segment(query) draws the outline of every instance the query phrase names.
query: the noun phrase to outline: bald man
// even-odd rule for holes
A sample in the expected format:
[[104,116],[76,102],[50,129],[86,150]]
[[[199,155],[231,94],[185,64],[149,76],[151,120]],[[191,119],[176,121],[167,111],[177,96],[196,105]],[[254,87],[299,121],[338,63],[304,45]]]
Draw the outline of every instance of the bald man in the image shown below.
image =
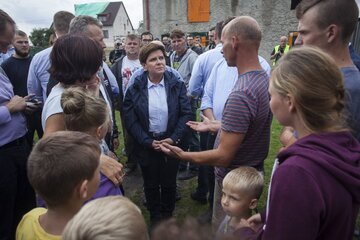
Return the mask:
[[261,40],[261,31],[259,26],[255,19],[245,16],[241,16],[234,19],[225,26],[222,32],[221,42],[223,43],[222,53],[228,65],[236,67],[238,72],[238,79],[234,86],[232,91],[229,96],[224,109],[221,122],[206,119],[202,122],[189,122],[190,127],[197,131],[208,131],[215,132],[220,131],[215,142],[214,149],[200,152],[184,152],[179,148],[165,144],[162,145],[162,150],[168,154],[186,161],[215,166],[215,182],[213,216],[213,226],[215,230],[219,223],[225,216],[220,203],[222,192],[222,180],[229,171],[240,166],[250,166],[255,168],[259,171],[263,171],[263,164],[268,152],[270,139],[271,113],[269,107],[269,96],[268,92],[269,78],[267,74],[262,68],[259,62],[258,56],[258,52]]
[[270,58],[271,61],[272,59],[272,65],[275,66],[278,61],[281,57],[282,55],[286,54],[289,50],[289,45],[287,45],[288,40],[286,36],[282,36],[280,39],[280,44],[276,46],[275,47],[272,52]]

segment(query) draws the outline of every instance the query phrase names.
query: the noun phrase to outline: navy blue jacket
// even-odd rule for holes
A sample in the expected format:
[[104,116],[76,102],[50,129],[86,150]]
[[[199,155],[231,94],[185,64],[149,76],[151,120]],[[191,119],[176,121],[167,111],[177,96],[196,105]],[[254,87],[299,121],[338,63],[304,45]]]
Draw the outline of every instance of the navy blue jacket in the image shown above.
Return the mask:
[[[147,85],[148,81],[148,73],[146,70],[144,73],[136,78],[134,84],[127,90],[123,105],[124,121],[125,127],[130,134],[143,149],[151,149],[153,140],[149,133],[149,124],[148,89]],[[166,136],[172,139],[176,145],[181,145],[189,129],[186,123],[191,119],[191,109],[189,100],[186,94],[186,88],[184,83],[178,80],[176,76],[170,72],[165,71],[164,76],[164,83],[167,97],[168,113],[168,120]]]

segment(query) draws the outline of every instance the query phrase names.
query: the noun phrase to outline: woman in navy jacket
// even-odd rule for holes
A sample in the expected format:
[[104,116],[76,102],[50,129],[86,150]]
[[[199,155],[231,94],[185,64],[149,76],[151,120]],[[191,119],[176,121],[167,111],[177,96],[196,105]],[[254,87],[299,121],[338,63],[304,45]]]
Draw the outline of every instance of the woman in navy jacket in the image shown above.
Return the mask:
[[178,166],[178,160],[168,157],[161,152],[160,145],[164,142],[174,145],[184,146],[183,140],[188,130],[186,122],[190,120],[191,114],[190,104],[186,95],[186,88],[183,82],[179,81],[175,75],[165,70],[165,52],[164,47],[155,43],[151,43],[141,49],[139,59],[145,70],[143,74],[136,78],[134,84],[130,86],[126,93],[123,106],[124,118],[124,123],[127,130],[135,140],[134,154],[141,168],[144,182],[145,195],[147,203],[147,207],[150,212],[150,222],[152,226],[161,219],[171,217],[175,206],[176,178]]

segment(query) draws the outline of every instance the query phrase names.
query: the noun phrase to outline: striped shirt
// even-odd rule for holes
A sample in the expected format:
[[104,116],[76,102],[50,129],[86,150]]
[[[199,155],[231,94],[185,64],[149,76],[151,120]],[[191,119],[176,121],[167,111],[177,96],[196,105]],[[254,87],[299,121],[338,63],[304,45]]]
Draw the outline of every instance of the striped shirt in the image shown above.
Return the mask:
[[[239,77],[227,100],[222,116],[221,131],[244,134],[245,137],[242,143],[238,148],[235,156],[228,168],[220,167],[215,167],[215,174],[218,179],[223,179],[229,171],[240,166],[250,166],[263,171],[263,163],[268,154],[270,139],[270,129],[272,117],[269,105],[269,95],[268,91],[269,83],[269,78],[266,71],[251,71],[241,75]],[[219,143],[220,130],[214,145],[216,149]]]

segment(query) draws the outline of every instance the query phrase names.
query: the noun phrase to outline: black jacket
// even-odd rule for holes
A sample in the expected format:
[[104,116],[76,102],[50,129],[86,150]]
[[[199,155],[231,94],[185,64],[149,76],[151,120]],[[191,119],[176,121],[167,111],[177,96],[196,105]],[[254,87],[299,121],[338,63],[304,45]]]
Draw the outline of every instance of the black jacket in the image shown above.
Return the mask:
[[[134,138],[141,149],[151,149],[153,140],[149,133],[148,89],[147,86],[148,72],[145,72],[136,78],[134,84],[127,90],[123,105],[124,121],[126,129]],[[186,123],[191,119],[191,112],[190,103],[186,94],[186,89],[185,84],[177,79],[175,75],[165,70],[164,77],[164,82],[167,96],[168,114],[168,122],[166,136],[172,139],[176,145],[180,145],[186,136],[189,129]]]
[[126,56],[121,56],[121,57],[117,59],[113,65],[112,64],[111,70],[115,77],[117,81],[119,88],[119,95],[118,99],[115,100],[117,105],[115,108],[120,111],[121,115],[122,114],[122,110],[123,100],[124,96],[123,96],[122,71],[121,73],[123,58]]

